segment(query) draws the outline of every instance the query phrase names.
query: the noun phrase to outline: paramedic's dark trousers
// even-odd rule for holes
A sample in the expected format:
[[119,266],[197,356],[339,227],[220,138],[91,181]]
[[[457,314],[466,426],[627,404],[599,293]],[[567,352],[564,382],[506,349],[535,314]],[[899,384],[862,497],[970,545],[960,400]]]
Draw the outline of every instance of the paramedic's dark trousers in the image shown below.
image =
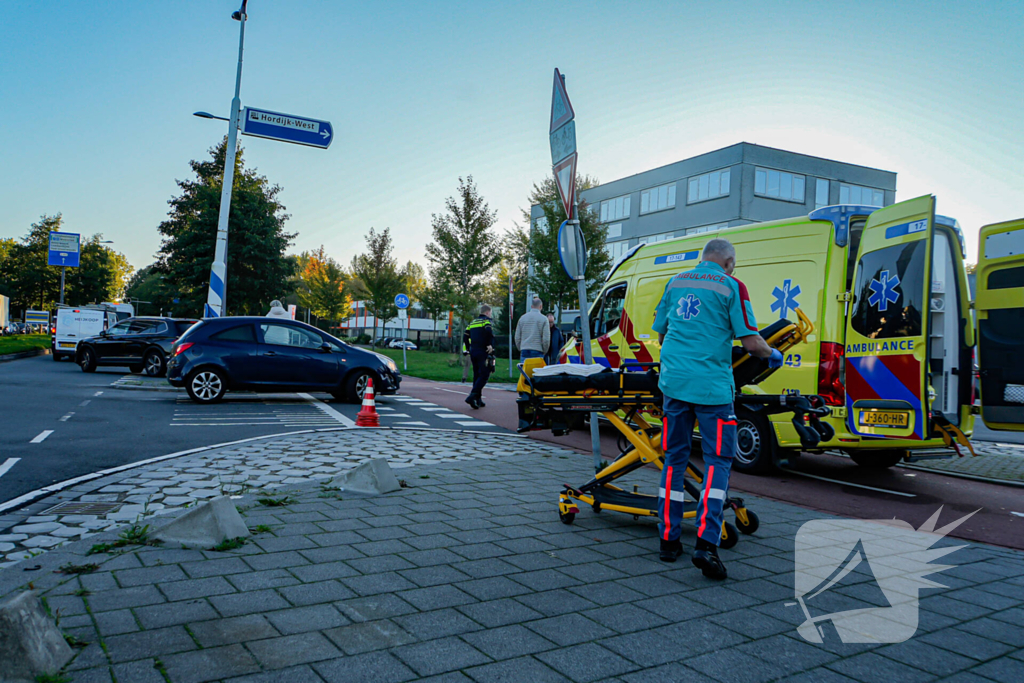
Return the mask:
[[473,370],[473,383],[471,392],[469,398],[482,399],[482,390],[488,380],[489,372],[486,364],[487,358],[487,353],[470,353]]
[[724,502],[727,494],[731,467],[736,448],[737,423],[732,404],[714,405],[698,405],[666,397],[663,406],[665,417],[663,440],[665,459],[659,494],[659,530],[661,539],[669,541],[679,540],[684,509],[684,478],[691,450],[693,428],[696,421],[700,426],[705,474],[704,482],[700,486],[701,496],[697,510],[696,525],[698,537],[715,545],[720,544]]

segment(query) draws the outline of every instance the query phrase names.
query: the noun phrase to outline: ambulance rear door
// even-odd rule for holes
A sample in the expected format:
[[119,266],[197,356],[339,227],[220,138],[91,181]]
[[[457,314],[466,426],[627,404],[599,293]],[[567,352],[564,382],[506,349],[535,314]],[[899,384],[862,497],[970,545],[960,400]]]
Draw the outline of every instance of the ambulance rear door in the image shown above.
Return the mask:
[[990,429],[1024,431],[1024,218],[1013,221],[985,226],[980,230],[979,259],[976,271],[976,293],[975,306],[978,328],[978,357],[983,421]]
[[845,371],[847,422],[851,433],[869,438],[922,440],[929,436],[926,372],[928,359],[928,303],[934,219],[934,196],[924,196],[874,211],[867,220],[860,239],[851,294],[853,299],[846,322]]

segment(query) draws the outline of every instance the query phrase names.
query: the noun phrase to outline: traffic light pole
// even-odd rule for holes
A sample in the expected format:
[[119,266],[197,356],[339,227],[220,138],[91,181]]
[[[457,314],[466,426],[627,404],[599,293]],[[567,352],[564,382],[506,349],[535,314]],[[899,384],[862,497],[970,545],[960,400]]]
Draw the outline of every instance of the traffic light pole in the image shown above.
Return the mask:
[[225,161],[214,262],[212,263],[208,296],[204,317],[220,317],[226,315],[227,252],[229,219],[237,145],[237,133],[240,123],[239,118],[240,108],[240,83],[242,72],[244,37],[246,18],[244,8],[236,14],[240,23],[240,31],[236,79],[234,97],[232,101],[227,144],[225,152]]

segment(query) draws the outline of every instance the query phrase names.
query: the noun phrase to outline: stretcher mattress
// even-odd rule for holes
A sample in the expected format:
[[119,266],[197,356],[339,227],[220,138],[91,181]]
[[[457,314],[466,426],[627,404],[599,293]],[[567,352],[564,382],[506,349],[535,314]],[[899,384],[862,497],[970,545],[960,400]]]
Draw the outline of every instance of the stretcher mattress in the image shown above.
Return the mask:
[[533,375],[532,384],[535,390],[540,392],[577,393],[591,392],[606,393],[617,393],[621,387],[624,392],[641,392],[660,396],[658,389],[658,375],[652,371],[644,372],[630,372],[622,373],[606,370],[606,371],[585,377],[570,375],[549,375],[545,376]]

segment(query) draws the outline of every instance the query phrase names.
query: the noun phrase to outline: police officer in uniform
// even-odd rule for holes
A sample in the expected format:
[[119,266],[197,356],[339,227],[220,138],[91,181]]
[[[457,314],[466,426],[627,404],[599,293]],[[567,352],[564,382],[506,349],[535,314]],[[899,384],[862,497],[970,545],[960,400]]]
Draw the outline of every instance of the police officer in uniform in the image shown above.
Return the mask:
[[727,571],[717,553],[723,521],[723,511],[736,444],[737,423],[733,407],[734,384],[731,353],[733,339],[739,339],[746,352],[769,360],[770,367],[781,367],[782,353],[772,348],[760,336],[745,285],[731,275],[735,266],[735,249],[726,239],[712,239],[704,247],[701,261],[694,269],[678,274],[668,282],[658,307],[653,328],[662,344],[659,387],[664,395],[664,461],[659,500],[660,560],[673,563],[683,552],[680,540],[683,513],[684,478],[690,454],[694,423],[699,423],[706,471],[697,511],[697,539],[692,561],[707,578],[726,579]]
[[468,353],[472,362],[473,372],[473,387],[465,402],[475,409],[485,406],[482,396],[482,390],[488,379],[491,369],[488,363],[488,356],[493,353],[494,337],[492,327],[491,306],[484,304],[480,307],[480,313],[466,328],[463,339],[463,354]]

